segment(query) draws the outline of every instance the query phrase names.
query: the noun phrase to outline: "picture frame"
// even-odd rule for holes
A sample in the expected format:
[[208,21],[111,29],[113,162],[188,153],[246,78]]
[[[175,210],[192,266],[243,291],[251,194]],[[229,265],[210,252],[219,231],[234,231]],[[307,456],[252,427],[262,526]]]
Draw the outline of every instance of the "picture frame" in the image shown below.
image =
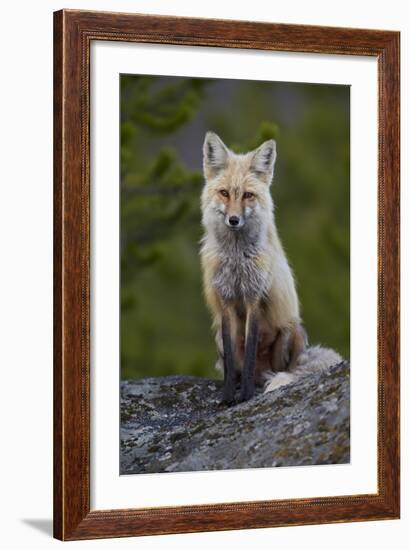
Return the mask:
[[[400,37],[399,32],[295,25],[67,10],[54,13],[54,537],[63,540],[73,540],[144,535],[376,520],[400,518],[399,358],[399,226],[400,220],[399,195],[400,147],[399,124],[399,55]],[[275,51],[374,57],[378,64],[378,222],[378,243],[377,402],[377,493],[336,496],[195,505],[148,507],[144,508],[92,510],[90,504],[90,429],[91,417],[90,394],[90,268],[92,261],[90,254],[90,46],[95,40],[106,41]]]

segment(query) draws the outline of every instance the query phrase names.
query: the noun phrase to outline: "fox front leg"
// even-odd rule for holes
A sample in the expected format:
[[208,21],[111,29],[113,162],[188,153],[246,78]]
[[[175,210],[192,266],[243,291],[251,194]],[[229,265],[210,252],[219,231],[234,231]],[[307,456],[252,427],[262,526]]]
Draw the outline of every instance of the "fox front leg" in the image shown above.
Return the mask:
[[231,324],[228,316],[224,316],[222,320],[222,334],[223,354],[224,376],[223,399],[223,403],[230,405],[234,403],[236,380],[234,357],[232,345]]
[[245,355],[241,386],[240,401],[246,401],[253,397],[255,390],[255,367],[258,341],[259,325],[258,319],[252,310],[249,310],[247,315],[246,330]]

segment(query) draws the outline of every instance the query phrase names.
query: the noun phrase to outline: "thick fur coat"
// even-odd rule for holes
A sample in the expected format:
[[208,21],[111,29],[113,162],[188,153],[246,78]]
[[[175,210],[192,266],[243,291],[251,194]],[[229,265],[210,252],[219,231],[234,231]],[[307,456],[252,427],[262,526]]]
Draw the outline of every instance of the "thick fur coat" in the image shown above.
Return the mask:
[[301,321],[298,300],[294,278],[279,238],[275,222],[273,202],[270,192],[276,158],[276,143],[270,139],[255,150],[244,154],[234,154],[215,133],[207,132],[203,149],[203,165],[205,180],[201,201],[204,234],[201,244],[201,258],[205,299],[213,317],[218,353],[217,367],[225,372],[224,400],[233,401],[233,367],[236,380],[242,371],[241,400],[250,398],[253,393],[253,383],[265,383],[266,392],[294,380],[313,369],[323,369],[342,360],[336,352],[319,347],[308,348],[306,334]]

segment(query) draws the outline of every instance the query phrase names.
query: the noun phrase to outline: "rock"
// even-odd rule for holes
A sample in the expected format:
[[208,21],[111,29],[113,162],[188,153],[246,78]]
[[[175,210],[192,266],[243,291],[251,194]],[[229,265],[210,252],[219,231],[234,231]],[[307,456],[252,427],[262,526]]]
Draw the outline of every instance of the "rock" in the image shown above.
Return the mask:
[[296,383],[282,387],[265,395],[260,389],[250,401],[228,408],[220,405],[223,382],[187,376],[173,376],[122,381],[121,386],[121,474],[170,472],[326,464],[350,463],[350,371],[348,362],[343,362],[324,373],[308,375]]

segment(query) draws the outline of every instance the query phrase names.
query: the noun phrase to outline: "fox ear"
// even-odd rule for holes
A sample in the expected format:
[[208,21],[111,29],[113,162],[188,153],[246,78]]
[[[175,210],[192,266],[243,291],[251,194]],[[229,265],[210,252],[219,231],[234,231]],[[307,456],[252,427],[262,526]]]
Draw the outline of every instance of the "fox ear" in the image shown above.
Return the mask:
[[206,134],[203,147],[203,166],[205,178],[210,178],[214,177],[222,170],[226,167],[229,153],[229,150],[219,137],[213,132],[208,131]]
[[276,155],[276,142],[272,139],[270,139],[257,148],[253,153],[250,169],[253,173],[269,185],[272,180],[277,153]]

